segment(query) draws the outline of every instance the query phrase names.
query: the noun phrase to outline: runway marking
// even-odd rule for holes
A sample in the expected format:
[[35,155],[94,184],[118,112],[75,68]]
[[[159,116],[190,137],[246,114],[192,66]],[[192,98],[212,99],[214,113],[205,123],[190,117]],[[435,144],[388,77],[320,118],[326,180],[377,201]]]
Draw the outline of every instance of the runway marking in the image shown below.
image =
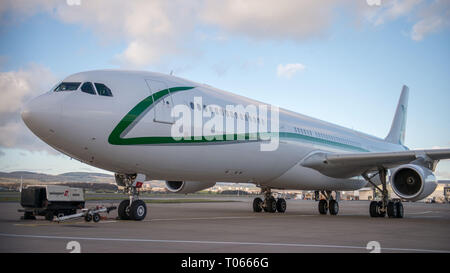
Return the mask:
[[421,212],[409,213],[406,214],[410,215],[421,215],[431,213],[433,213],[433,211],[426,211],[425,212]]
[[[155,243],[189,244],[211,244],[234,245],[242,245],[265,246],[301,247],[324,248],[349,249],[356,249],[367,250],[366,246],[354,246],[332,245],[320,245],[312,244],[292,243],[248,242],[217,241],[203,241],[181,240],[162,240],[148,239],[126,238],[105,238],[83,237],[50,236],[38,235],[28,235],[12,234],[0,233],[0,236],[15,238],[25,238],[48,239],[71,240],[105,241],[128,242]],[[418,249],[396,248],[381,248],[381,250],[411,252],[421,252],[444,253],[450,253],[450,250],[440,250]]]

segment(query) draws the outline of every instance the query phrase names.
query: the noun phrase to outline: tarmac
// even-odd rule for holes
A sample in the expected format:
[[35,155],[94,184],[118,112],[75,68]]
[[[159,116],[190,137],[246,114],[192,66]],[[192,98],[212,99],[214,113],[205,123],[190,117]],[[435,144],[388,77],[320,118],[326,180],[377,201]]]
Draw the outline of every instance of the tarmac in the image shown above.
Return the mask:
[[[236,202],[148,204],[147,218],[143,221],[130,221],[116,220],[117,212],[113,211],[98,223],[86,222],[82,219],[78,219],[60,223],[46,221],[42,216],[34,220],[21,220],[20,204],[15,202],[0,203],[0,252],[67,253],[72,251],[73,240],[81,252],[110,252],[205,253],[252,253],[351,252],[367,253],[371,251],[409,253],[450,252],[450,204],[432,204],[404,202],[405,218],[401,219],[379,218],[369,218],[369,201],[341,201],[339,215],[319,215],[316,201],[287,200],[287,213],[253,213],[252,208],[252,197],[233,198]],[[114,203],[117,207],[118,201],[86,202],[87,207],[93,207],[99,204],[110,205]]]

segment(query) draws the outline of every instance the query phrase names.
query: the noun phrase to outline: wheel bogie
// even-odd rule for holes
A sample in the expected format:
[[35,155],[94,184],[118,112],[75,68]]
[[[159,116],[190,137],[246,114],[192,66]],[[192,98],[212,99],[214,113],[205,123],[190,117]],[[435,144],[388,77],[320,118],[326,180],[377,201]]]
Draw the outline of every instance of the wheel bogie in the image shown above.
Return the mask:
[[401,201],[395,201],[391,200],[387,203],[386,207],[383,208],[383,202],[381,201],[371,201],[369,209],[369,213],[371,217],[386,217],[386,213],[389,218],[403,218],[404,216],[404,212],[403,205]]

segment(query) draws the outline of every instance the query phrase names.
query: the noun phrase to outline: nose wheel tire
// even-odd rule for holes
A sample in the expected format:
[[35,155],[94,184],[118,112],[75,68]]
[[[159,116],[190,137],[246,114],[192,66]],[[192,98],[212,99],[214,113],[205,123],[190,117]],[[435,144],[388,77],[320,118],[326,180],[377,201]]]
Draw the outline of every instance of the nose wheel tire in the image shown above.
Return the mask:
[[118,209],[118,215],[121,220],[130,220],[130,217],[127,211],[127,209],[129,206],[130,200],[126,199],[128,200],[124,200],[119,204]]
[[140,221],[144,219],[146,215],[147,211],[146,205],[144,201],[140,200],[135,200],[131,205],[129,209],[130,218],[133,220]]

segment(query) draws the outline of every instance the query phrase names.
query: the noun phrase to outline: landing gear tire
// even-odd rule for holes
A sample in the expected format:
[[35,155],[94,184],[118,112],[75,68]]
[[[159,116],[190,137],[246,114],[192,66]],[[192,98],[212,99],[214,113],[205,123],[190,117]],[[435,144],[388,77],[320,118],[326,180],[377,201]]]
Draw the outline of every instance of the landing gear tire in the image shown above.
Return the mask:
[[124,200],[119,204],[118,209],[118,215],[121,220],[130,220],[130,217],[128,211],[127,213],[127,209],[129,206],[130,200]]
[[255,198],[253,202],[253,211],[256,212],[261,212],[263,210],[262,207],[263,202],[261,198]]
[[386,215],[386,210],[382,210],[383,206],[383,202],[382,201],[378,201],[377,205],[378,207],[378,217],[385,217]]
[[276,203],[276,210],[280,213],[284,213],[286,211],[286,207],[287,207],[285,199],[281,198],[279,198]]
[[134,200],[129,209],[130,218],[133,220],[140,221],[144,219],[146,215],[147,211],[146,205],[144,201],[140,200],[136,200],[135,202]]
[[273,198],[268,198],[266,201],[266,206],[267,212],[273,213],[277,211],[277,204],[276,200],[272,197]]
[[389,218],[398,218],[398,209],[397,204],[392,201],[389,201],[387,207],[387,213]]
[[326,215],[328,211],[328,202],[325,200],[320,200],[318,205],[319,213],[323,215]]
[[329,203],[329,209],[330,215],[337,215],[339,211],[339,206],[337,201],[335,200],[330,200]]
[[378,210],[378,202],[376,201],[371,201],[369,210],[371,218],[372,217],[379,217]]
[[404,210],[402,202],[398,202],[396,203],[397,211],[397,218],[403,218],[404,216]]

